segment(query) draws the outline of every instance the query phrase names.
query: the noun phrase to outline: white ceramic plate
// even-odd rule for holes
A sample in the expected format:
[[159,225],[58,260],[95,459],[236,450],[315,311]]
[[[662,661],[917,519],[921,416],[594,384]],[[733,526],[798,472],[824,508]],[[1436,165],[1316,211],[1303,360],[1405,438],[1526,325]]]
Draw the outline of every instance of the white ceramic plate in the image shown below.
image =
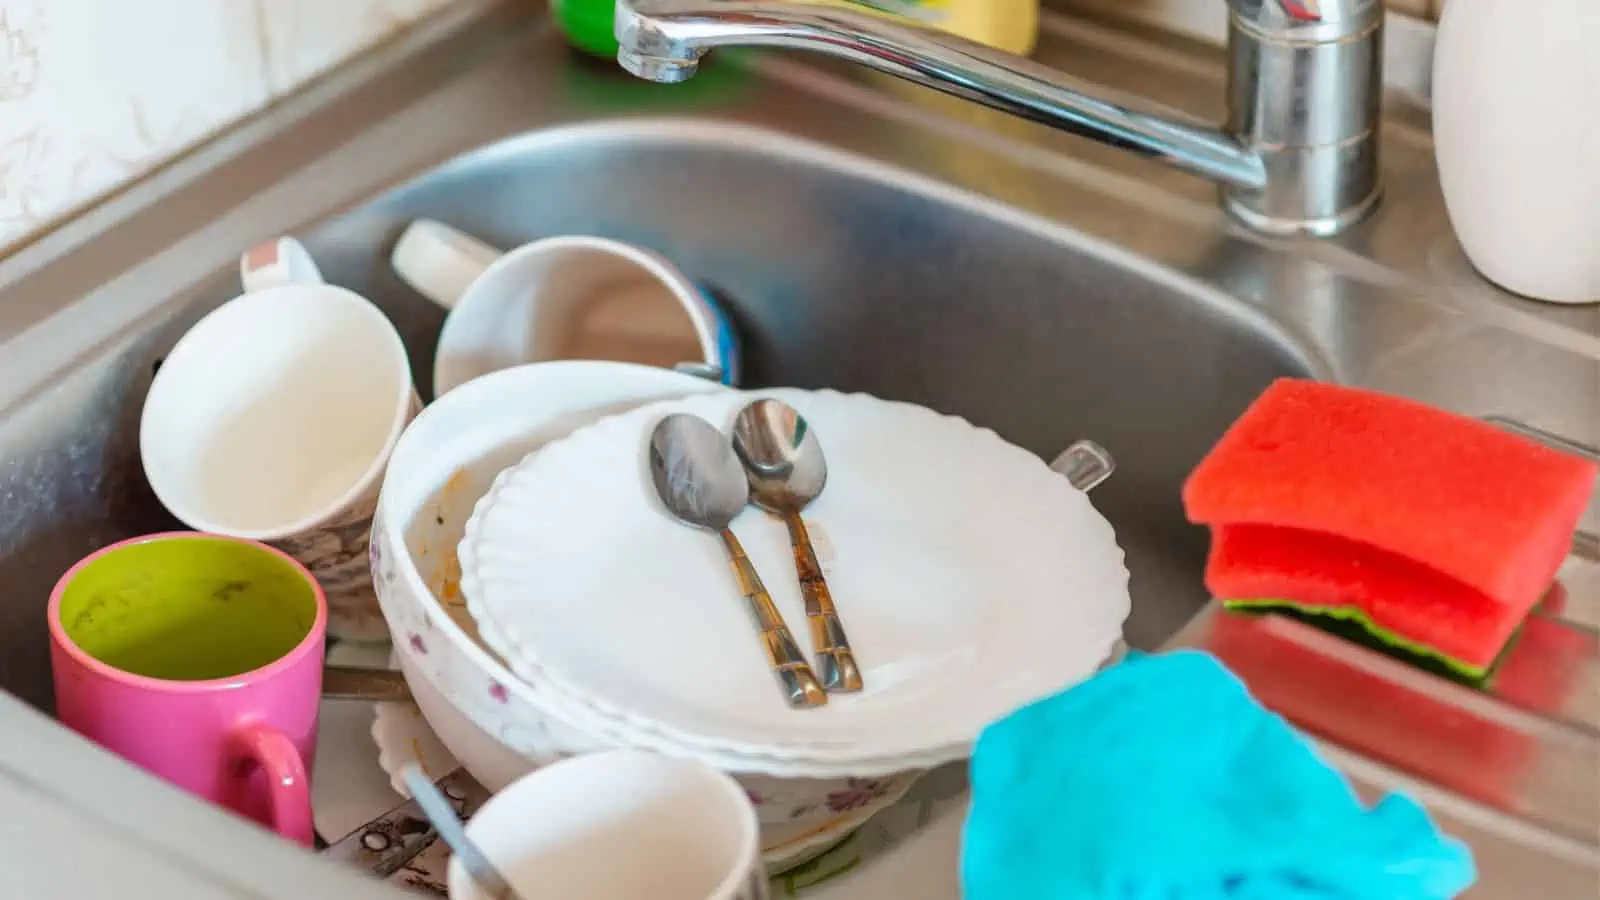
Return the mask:
[[[985,724],[1024,703],[1064,688],[1093,673],[1117,640],[1129,608],[1126,567],[1110,526],[1082,494],[1033,455],[980,428],[914,405],[828,391],[772,390],[704,395],[650,405],[585,427],[505,471],[474,511],[460,549],[463,591],[483,638],[523,678],[547,691],[578,721],[625,744],[675,752],[704,750],[818,760],[915,758],[923,765],[961,757]],[[676,522],[660,504],[650,483],[645,448],[653,424],[670,411],[697,414],[726,430],[739,409],[756,396],[779,397],[799,409],[819,437],[830,464],[828,488],[805,514],[824,539],[824,569],[867,681],[861,695],[834,695],[826,707],[796,712],[783,704],[716,538]],[[751,507],[733,526],[802,647],[809,638],[785,529],[779,521]]]

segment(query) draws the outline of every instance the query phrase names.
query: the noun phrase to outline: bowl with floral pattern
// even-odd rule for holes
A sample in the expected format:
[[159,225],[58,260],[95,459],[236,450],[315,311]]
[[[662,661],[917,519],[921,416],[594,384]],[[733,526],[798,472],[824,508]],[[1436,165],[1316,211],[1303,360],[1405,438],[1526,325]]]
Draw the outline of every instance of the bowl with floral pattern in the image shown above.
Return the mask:
[[[727,388],[697,377],[652,367],[600,361],[561,361],[530,364],[486,375],[460,386],[424,410],[407,429],[396,446],[383,484],[370,547],[374,581],[400,667],[431,730],[461,765],[490,790],[498,790],[522,774],[566,756],[609,748],[612,744],[563,719],[536,685],[520,679],[482,642],[461,594],[456,550],[475,504],[502,470],[579,427],[648,403]],[[822,777],[792,777],[776,761],[755,757],[717,762],[743,785],[758,810],[764,845],[807,834],[826,833],[829,823],[854,818],[903,794],[921,772],[914,770],[888,770],[881,762],[858,773],[847,767]]]

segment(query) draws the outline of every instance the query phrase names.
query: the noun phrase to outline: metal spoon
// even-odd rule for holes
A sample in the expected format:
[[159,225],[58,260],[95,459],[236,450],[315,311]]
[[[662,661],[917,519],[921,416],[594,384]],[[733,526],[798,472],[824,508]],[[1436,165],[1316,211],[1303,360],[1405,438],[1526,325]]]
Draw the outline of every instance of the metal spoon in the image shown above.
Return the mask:
[[417,805],[454,854],[461,862],[474,883],[492,900],[519,900],[519,896],[504,877],[483,852],[467,835],[454,806],[417,764],[410,764],[402,772],[402,778]]
[[754,504],[786,522],[821,679],[826,691],[855,692],[863,689],[863,679],[827,585],[801,513],[822,491],[827,481],[827,469],[821,445],[803,417],[788,404],[772,399],[759,399],[745,406],[736,417],[733,430],[733,449],[743,465]]
[[655,488],[664,506],[682,522],[718,533],[761,635],[769,663],[792,707],[800,708],[824,705],[827,697],[739,542],[728,526],[748,503],[749,491],[743,471],[725,436],[710,423],[694,415],[672,414],[662,419],[653,429],[649,444],[649,463]]

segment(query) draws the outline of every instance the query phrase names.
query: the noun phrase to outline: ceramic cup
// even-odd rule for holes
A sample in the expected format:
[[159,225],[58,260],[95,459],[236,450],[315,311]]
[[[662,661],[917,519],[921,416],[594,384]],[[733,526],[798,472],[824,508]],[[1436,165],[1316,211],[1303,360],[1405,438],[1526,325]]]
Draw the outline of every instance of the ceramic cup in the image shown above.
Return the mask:
[[730,321],[717,303],[660,255],[633,245],[595,236],[562,236],[540,239],[503,254],[473,237],[433,220],[416,220],[403,232],[391,255],[392,264],[403,281],[450,311],[439,339],[434,372],[435,398],[475,377],[524,363],[566,359],[601,359],[670,367],[681,366],[727,384],[736,384],[740,365]]
[[181,338],[154,377],[141,419],[140,446],[146,476],[159,499],[178,519],[196,530],[266,541],[304,562],[327,593],[332,635],[351,640],[385,640],[388,634],[371,585],[368,545],[382,474],[398,437],[420,408],[404,343],[379,308],[351,291],[323,283],[307,251],[295,240],[284,237],[248,251],[240,265],[246,293],[207,315]]
[[[757,820],[742,788],[731,778],[700,763],[634,750],[614,750],[571,758],[526,775],[494,796],[467,824],[467,833],[524,900],[577,900],[581,898],[649,897],[653,900],[767,900],[767,878],[760,863]],[[454,858],[447,872],[451,900],[489,900]]]
[[105,548],[77,563],[57,583],[47,606],[57,716],[63,724],[171,783],[252,818],[307,846],[314,841],[309,782],[314,754],[327,610],[322,590],[304,567],[281,551],[251,540],[184,532],[135,538]]

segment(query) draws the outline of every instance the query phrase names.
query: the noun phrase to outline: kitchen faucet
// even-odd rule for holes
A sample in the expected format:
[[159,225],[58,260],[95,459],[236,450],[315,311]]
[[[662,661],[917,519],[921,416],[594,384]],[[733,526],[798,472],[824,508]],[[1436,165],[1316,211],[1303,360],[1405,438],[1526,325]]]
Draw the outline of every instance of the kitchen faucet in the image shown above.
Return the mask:
[[1377,203],[1383,7],[1381,0],[1229,0],[1227,122],[1217,129],[1096,97],[1042,64],[871,11],[779,0],[617,0],[615,20],[619,63],[632,74],[654,82],[675,83],[693,76],[703,55],[716,46],[757,46],[807,50],[857,63],[941,91],[1149,157],[1218,183],[1222,206],[1238,220],[1266,234],[1332,236],[1360,220]]

